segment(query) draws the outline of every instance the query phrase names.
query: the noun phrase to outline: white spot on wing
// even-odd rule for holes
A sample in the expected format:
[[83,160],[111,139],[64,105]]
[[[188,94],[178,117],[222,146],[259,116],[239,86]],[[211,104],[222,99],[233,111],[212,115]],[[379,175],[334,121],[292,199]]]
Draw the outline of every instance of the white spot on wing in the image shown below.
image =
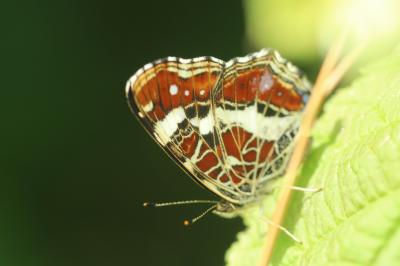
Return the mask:
[[226,65],[226,69],[227,68],[231,67],[234,63],[234,61],[232,60],[228,60],[230,61],[226,62],[225,67]]
[[244,56],[246,57],[238,57],[237,60],[239,63],[246,63],[252,58],[248,56]]
[[268,49],[264,49],[266,48],[263,49],[256,53],[257,58],[258,57],[262,57],[268,54],[270,50]]
[[155,130],[159,135],[161,140],[164,144],[170,141],[170,140],[174,133],[178,128],[178,124],[182,122],[185,118],[185,113],[183,108],[182,107],[178,107],[169,112],[163,120],[157,122],[155,126]]
[[193,72],[192,71],[182,70],[184,69],[179,69],[178,72],[179,77],[184,78],[184,79],[189,78],[193,76]]
[[204,135],[208,134],[213,131],[214,122],[214,118],[213,117],[212,112],[208,112],[207,116],[204,118],[200,119],[199,124],[199,128],[200,134]]
[[149,69],[153,68],[154,65],[151,63],[149,63],[145,65],[144,68],[145,70],[149,70]]
[[273,83],[273,80],[271,76],[267,71],[264,75],[262,75],[260,82],[260,89],[261,93],[262,93],[268,90],[272,87]]
[[283,63],[285,62],[285,60],[278,51],[274,50],[274,55],[278,62]]
[[152,110],[154,106],[153,107],[153,102],[150,102],[144,106],[143,109],[146,113],[151,111]]
[[184,92],[185,97],[186,96],[189,96],[190,93],[189,90],[186,89]]
[[206,57],[202,56],[204,57],[199,57],[193,58],[193,62],[199,62],[207,60],[206,59]]
[[171,95],[176,95],[178,92],[178,88],[176,84],[171,84],[173,85],[170,85],[169,91]]
[[180,58],[178,59],[180,63],[184,64],[188,64],[192,62],[192,61],[193,60],[189,59]]

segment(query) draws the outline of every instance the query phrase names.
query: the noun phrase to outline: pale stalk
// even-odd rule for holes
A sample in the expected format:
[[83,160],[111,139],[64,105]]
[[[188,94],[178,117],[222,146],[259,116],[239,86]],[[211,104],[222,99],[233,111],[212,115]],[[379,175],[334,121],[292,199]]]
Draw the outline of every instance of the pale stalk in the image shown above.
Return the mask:
[[[294,150],[288,165],[282,190],[274,213],[271,220],[274,224],[281,225],[290,200],[292,191],[291,187],[295,185],[297,174],[309,144],[309,138],[312,127],[317,117],[319,111],[325,99],[331,93],[354,62],[361,50],[360,46],[351,51],[344,59],[339,62],[340,56],[344,46],[347,34],[343,32],[332,45],[327,54],[322,65],[310,98],[305,111],[303,119],[301,123]],[[279,227],[270,226],[267,233],[262,251],[261,259],[259,265],[266,266],[269,264],[279,231]]]

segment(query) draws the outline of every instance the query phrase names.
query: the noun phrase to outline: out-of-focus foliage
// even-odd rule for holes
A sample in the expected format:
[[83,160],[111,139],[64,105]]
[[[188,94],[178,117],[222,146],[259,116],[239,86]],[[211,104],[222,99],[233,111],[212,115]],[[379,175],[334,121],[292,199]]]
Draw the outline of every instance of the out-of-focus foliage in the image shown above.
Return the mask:
[[279,50],[283,55],[304,65],[309,65],[318,61],[325,53],[332,40],[336,36],[338,31],[345,28],[349,31],[352,38],[349,44],[362,43],[368,43],[366,50],[359,64],[363,64],[367,61],[389,53],[400,38],[400,1],[396,0],[284,0],[277,1],[271,0],[244,0],[247,41],[250,46],[255,48],[268,47],[273,47]]
[[[323,187],[322,191],[312,195],[296,192],[289,208],[285,226],[304,242],[300,246],[281,232],[272,260],[274,265],[400,265],[400,187],[400,46],[393,54],[364,69],[363,75],[348,88],[342,89],[326,104],[324,110],[313,131],[313,145],[300,174],[299,185],[305,187]],[[259,258],[267,224],[261,221],[261,215],[258,208],[251,208],[243,214],[247,229],[238,235],[238,241],[231,246],[226,255],[227,265],[256,265]],[[263,206],[270,213],[274,207],[275,195],[266,199]]]

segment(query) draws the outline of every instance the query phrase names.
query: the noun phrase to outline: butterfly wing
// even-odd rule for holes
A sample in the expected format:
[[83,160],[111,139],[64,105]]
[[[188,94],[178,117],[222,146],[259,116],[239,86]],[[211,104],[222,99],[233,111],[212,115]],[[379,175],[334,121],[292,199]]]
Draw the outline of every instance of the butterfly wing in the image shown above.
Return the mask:
[[221,81],[224,66],[224,62],[211,57],[203,57],[192,59],[185,59],[170,57],[144,66],[127,83],[126,91],[129,104],[147,131],[180,166],[196,181],[222,198],[226,198],[228,193],[218,187],[218,177],[223,176],[225,172],[220,154],[220,145],[215,128],[215,120],[213,115],[211,93]]
[[236,204],[243,204],[253,200],[260,188],[269,180],[283,174],[293,141],[298,129],[301,114],[307,101],[310,90],[310,85],[298,70],[272,50],[263,50],[257,53],[231,60],[227,63],[211,57],[203,57],[192,59],[183,59],[171,57],[146,65],[135,74],[127,83],[126,92],[130,106],[148,132],[181,167],[196,181],[220,197]]
[[259,52],[243,57],[233,59],[226,63],[221,85],[213,93],[213,99],[218,136],[222,149],[222,159],[225,163],[225,170],[228,174],[219,179],[222,188],[229,191],[229,195],[240,199],[241,204],[254,200],[257,196],[257,192],[261,191],[267,181],[283,174],[288,159],[297,133],[302,112],[310,94],[310,85],[298,69],[285,60],[276,51],[263,49]]

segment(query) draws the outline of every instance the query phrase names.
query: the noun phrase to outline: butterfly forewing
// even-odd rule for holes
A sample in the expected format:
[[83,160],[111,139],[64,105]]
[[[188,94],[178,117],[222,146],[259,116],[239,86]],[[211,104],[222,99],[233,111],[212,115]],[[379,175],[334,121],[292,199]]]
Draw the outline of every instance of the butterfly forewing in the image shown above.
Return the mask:
[[146,65],[131,78],[127,86],[127,95],[131,107],[147,130],[179,164],[188,173],[198,182],[222,198],[239,205],[252,201],[261,193],[267,181],[283,174],[299,125],[300,117],[310,93],[310,85],[298,70],[272,50],[263,50],[248,56],[232,59],[226,63],[211,57],[203,57],[192,59],[182,59],[171,57]]
[[220,144],[215,128],[215,121],[212,107],[211,92],[217,85],[222,75],[223,69],[223,62],[209,57],[205,57],[192,60],[173,58],[158,61],[147,65],[133,76],[127,84],[127,95],[131,107],[147,130],[165,150],[172,157],[197,181],[222,198],[225,194],[218,189],[218,177],[223,176],[225,170],[219,157],[220,149]]

